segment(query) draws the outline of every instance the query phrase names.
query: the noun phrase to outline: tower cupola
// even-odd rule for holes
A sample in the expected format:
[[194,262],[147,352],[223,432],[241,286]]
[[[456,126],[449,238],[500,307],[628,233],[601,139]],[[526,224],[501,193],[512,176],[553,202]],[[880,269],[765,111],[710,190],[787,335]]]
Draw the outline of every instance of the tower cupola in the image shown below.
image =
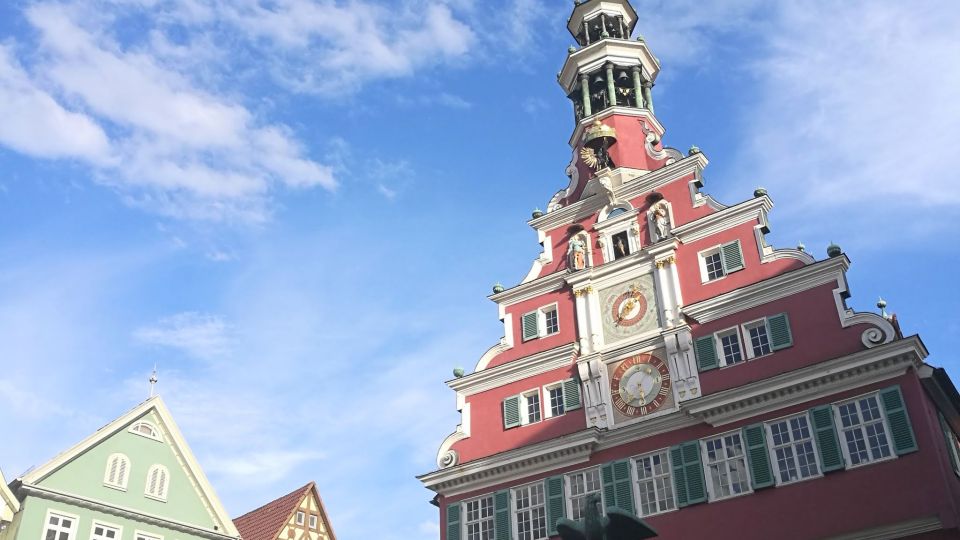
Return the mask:
[[637,20],[637,13],[627,0],[588,0],[584,2],[577,0],[572,14],[568,22],[568,29],[578,43],[582,46],[587,46],[603,39],[629,39]]

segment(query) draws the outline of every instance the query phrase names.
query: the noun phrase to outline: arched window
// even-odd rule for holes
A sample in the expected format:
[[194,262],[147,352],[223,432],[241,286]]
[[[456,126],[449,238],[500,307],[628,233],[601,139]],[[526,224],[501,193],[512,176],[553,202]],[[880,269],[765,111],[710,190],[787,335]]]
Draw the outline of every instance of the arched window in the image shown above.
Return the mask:
[[130,432],[157,440],[161,440],[160,432],[157,428],[147,421],[139,421],[131,426],[129,430]]
[[149,497],[165,501],[167,497],[169,485],[169,473],[167,468],[162,465],[155,464],[148,470],[145,493]]
[[627,209],[622,207],[616,207],[609,212],[606,217],[608,219],[624,213],[627,212]]
[[104,484],[115,488],[126,489],[130,466],[129,459],[127,456],[121,453],[114,453],[109,456],[107,460],[106,469],[104,475]]

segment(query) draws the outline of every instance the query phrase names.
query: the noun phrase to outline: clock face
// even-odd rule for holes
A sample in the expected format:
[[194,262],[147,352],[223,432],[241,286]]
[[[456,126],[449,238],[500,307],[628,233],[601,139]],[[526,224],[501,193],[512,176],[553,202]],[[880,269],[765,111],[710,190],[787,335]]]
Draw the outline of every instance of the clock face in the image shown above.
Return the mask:
[[601,313],[605,341],[609,343],[637,334],[657,328],[658,324],[657,308],[652,275],[645,275],[630,281],[600,291]]
[[636,417],[650,414],[658,410],[671,394],[671,379],[669,369],[663,360],[651,354],[644,353],[628,358],[620,363],[611,374],[610,383],[613,403],[619,412],[628,417]]

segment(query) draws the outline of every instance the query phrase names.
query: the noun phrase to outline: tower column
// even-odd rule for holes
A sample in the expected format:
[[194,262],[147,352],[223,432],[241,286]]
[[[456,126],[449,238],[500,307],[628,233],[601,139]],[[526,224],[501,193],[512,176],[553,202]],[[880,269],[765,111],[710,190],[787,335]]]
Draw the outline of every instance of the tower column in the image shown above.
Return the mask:
[[591,107],[589,85],[589,79],[588,74],[584,73],[580,77],[582,101],[583,101],[583,107],[584,117],[588,117],[592,114]]
[[651,89],[653,85],[649,80],[645,80],[642,84],[643,96],[644,102],[648,110],[652,113],[654,112],[654,109]]
[[608,97],[609,102],[611,107],[618,105],[616,99],[615,85],[613,73],[613,64],[608,62],[605,66]]
[[635,99],[637,108],[643,108],[644,104],[644,100],[642,86],[641,71],[639,66],[634,66],[632,69],[632,74],[633,78]]

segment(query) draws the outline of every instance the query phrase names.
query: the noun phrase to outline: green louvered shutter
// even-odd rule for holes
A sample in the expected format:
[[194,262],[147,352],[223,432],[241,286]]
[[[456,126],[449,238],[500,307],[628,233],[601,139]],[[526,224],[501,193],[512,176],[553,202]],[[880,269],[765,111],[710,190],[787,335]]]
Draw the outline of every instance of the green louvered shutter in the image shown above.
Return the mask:
[[958,457],[956,453],[956,446],[954,442],[955,436],[950,426],[941,412],[938,411],[938,416],[943,433],[948,455],[950,459],[954,471],[960,470],[960,462],[958,462]]
[[580,382],[578,378],[573,378],[565,381],[563,383],[564,410],[568,411],[580,408],[582,406],[580,390]]
[[839,438],[834,426],[833,408],[829,405],[812,408],[809,412],[810,421],[813,427],[820,458],[821,472],[827,472],[844,469],[844,461],[840,446]]
[[683,507],[707,501],[707,497],[700,454],[699,441],[690,441],[670,448],[671,461],[678,507]]
[[510,540],[512,537],[512,531],[510,522],[509,501],[509,490],[498,491],[494,496],[495,538],[498,540]]
[[616,506],[616,493],[613,468],[613,462],[601,465],[601,476],[603,493],[603,497],[605,504],[608,509]]
[[744,268],[744,262],[739,239],[734,241],[721,245],[721,251],[725,273],[729,273],[740,270]]
[[523,341],[533,339],[539,337],[538,316],[538,312],[532,312],[522,315],[522,336]]
[[614,489],[616,500],[616,506],[624,510],[634,513],[632,482],[629,460],[622,460],[613,463],[613,469]]
[[695,344],[695,352],[699,369],[701,372],[718,368],[718,361],[713,334],[696,339]]
[[893,386],[883,390],[879,393],[890,427],[895,451],[898,456],[913,452],[918,449],[912,427],[899,386]]
[[461,540],[460,512],[461,508],[459,503],[447,505],[446,517],[447,529],[446,540]]
[[770,331],[770,339],[771,349],[775,351],[792,346],[792,335],[787,314],[781,313],[767,318],[767,324]]
[[504,429],[516,427],[520,425],[520,396],[512,396],[505,399],[502,406],[503,412]]
[[746,444],[747,454],[751,478],[751,483],[754,490],[776,485],[771,467],[769,455],[765,439],[765,429],[762,423],[743,427],[743,438]]
[[557,521],[561,518],[565,517],[565,504],[564,499],[563,476],[554,476],[546,480],[547,505],[548,519],[548,535],[553,536],[558,534],[556,528]]

